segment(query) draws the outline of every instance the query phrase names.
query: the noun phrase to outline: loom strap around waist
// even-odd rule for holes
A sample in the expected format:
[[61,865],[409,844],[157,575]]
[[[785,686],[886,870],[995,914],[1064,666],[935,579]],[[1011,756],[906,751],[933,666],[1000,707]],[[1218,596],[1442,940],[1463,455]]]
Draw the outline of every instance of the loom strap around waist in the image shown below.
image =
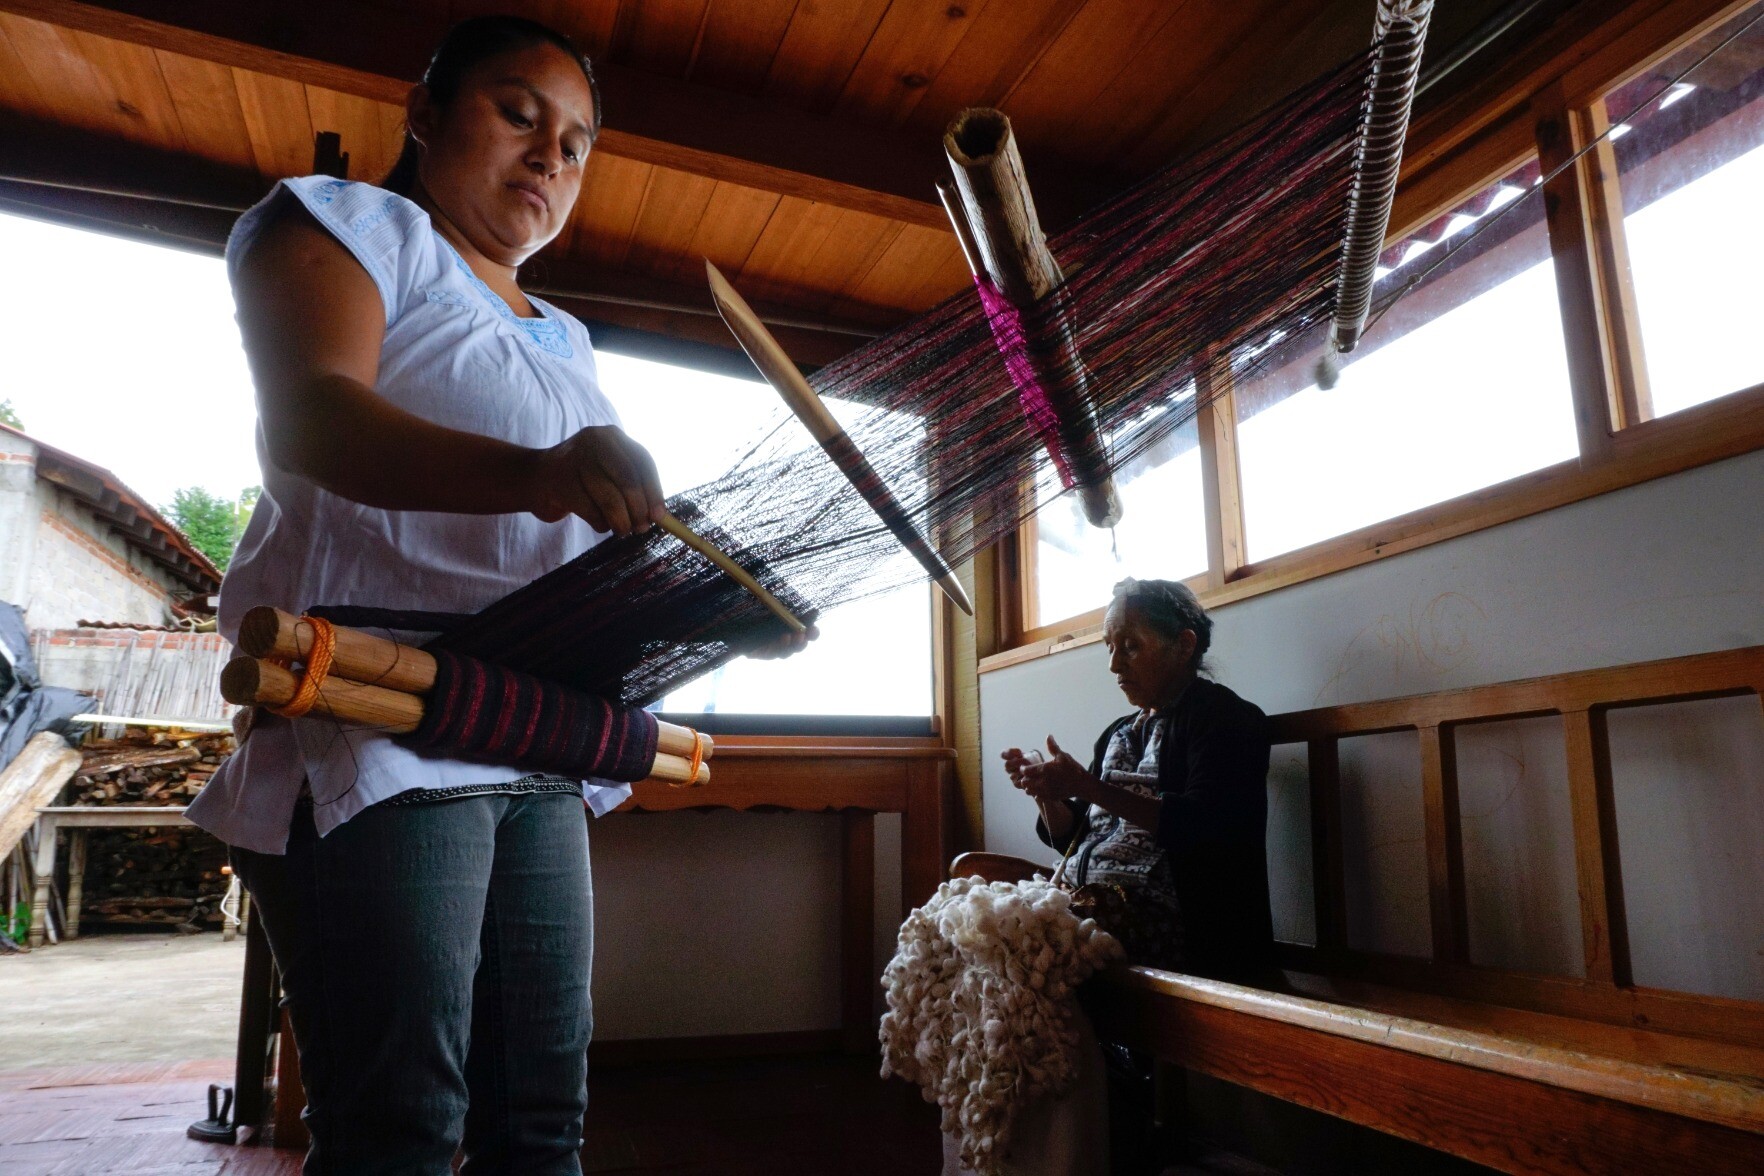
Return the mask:
[[530,770],[630,782],[649,776],[657,751],[657,719],[647,711],[612,704],[603,699],[477,659],[436,649],[437,673],[420,726],[402,740],[410,746],[449,752]]

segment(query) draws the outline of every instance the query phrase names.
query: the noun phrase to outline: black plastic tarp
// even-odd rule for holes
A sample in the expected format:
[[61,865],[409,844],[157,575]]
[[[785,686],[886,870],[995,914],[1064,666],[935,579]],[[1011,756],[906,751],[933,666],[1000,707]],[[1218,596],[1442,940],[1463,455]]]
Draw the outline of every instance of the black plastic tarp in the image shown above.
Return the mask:
[[74,690],[43,685],[31,651],[29,637],[22,612],[12,604],[0,601],[0,716],[0,770],[10,763],[34,735],[51,729],[74,741],[78,737],[71,716],[93,710],[95,698]]

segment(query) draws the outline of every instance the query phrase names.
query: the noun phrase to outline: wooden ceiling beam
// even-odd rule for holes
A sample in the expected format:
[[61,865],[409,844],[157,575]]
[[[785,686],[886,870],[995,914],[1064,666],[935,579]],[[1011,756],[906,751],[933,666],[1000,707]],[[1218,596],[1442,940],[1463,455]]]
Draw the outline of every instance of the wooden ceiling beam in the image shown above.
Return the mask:
[[[596,150],[710,178],[937,229],[949,227],[932,185],[946,170],[938,142],[844,119],[811,114],[762,98],[722,91],[607,63],[596,66],[609,116]],[[398,105],[426,66],[428,52],[448,26],[444,14],[325,0],[256,0],[252,3],[192,3],[180,0],[0,0],[0,10],[48,23]],[[1038,176],[1038,183],[1059,187],[1059,178]]]

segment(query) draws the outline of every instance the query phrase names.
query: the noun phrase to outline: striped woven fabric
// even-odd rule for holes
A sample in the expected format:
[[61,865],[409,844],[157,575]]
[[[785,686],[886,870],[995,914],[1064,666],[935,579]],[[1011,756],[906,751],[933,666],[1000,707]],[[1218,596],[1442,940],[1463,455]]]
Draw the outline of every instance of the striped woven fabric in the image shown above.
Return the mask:
[[591,695],[469,657],[436,649],[437,674],[420,727],[404,739],[411,745],[528,769],[572,776],[635,782],[649,775],[657,753],[657,721],[649,712],[613,704]]

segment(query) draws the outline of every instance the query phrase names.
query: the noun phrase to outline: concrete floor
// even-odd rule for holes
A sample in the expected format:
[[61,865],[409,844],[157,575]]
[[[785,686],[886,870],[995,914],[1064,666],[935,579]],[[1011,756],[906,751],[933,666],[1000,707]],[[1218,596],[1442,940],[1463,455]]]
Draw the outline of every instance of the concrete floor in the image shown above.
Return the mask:
[[233,1059],[235,1050],[245,937],[227,943],[216,932],[189,936],[157,933],[99,934],[21,954],[0,954],[0,1072],[75,1064]]

